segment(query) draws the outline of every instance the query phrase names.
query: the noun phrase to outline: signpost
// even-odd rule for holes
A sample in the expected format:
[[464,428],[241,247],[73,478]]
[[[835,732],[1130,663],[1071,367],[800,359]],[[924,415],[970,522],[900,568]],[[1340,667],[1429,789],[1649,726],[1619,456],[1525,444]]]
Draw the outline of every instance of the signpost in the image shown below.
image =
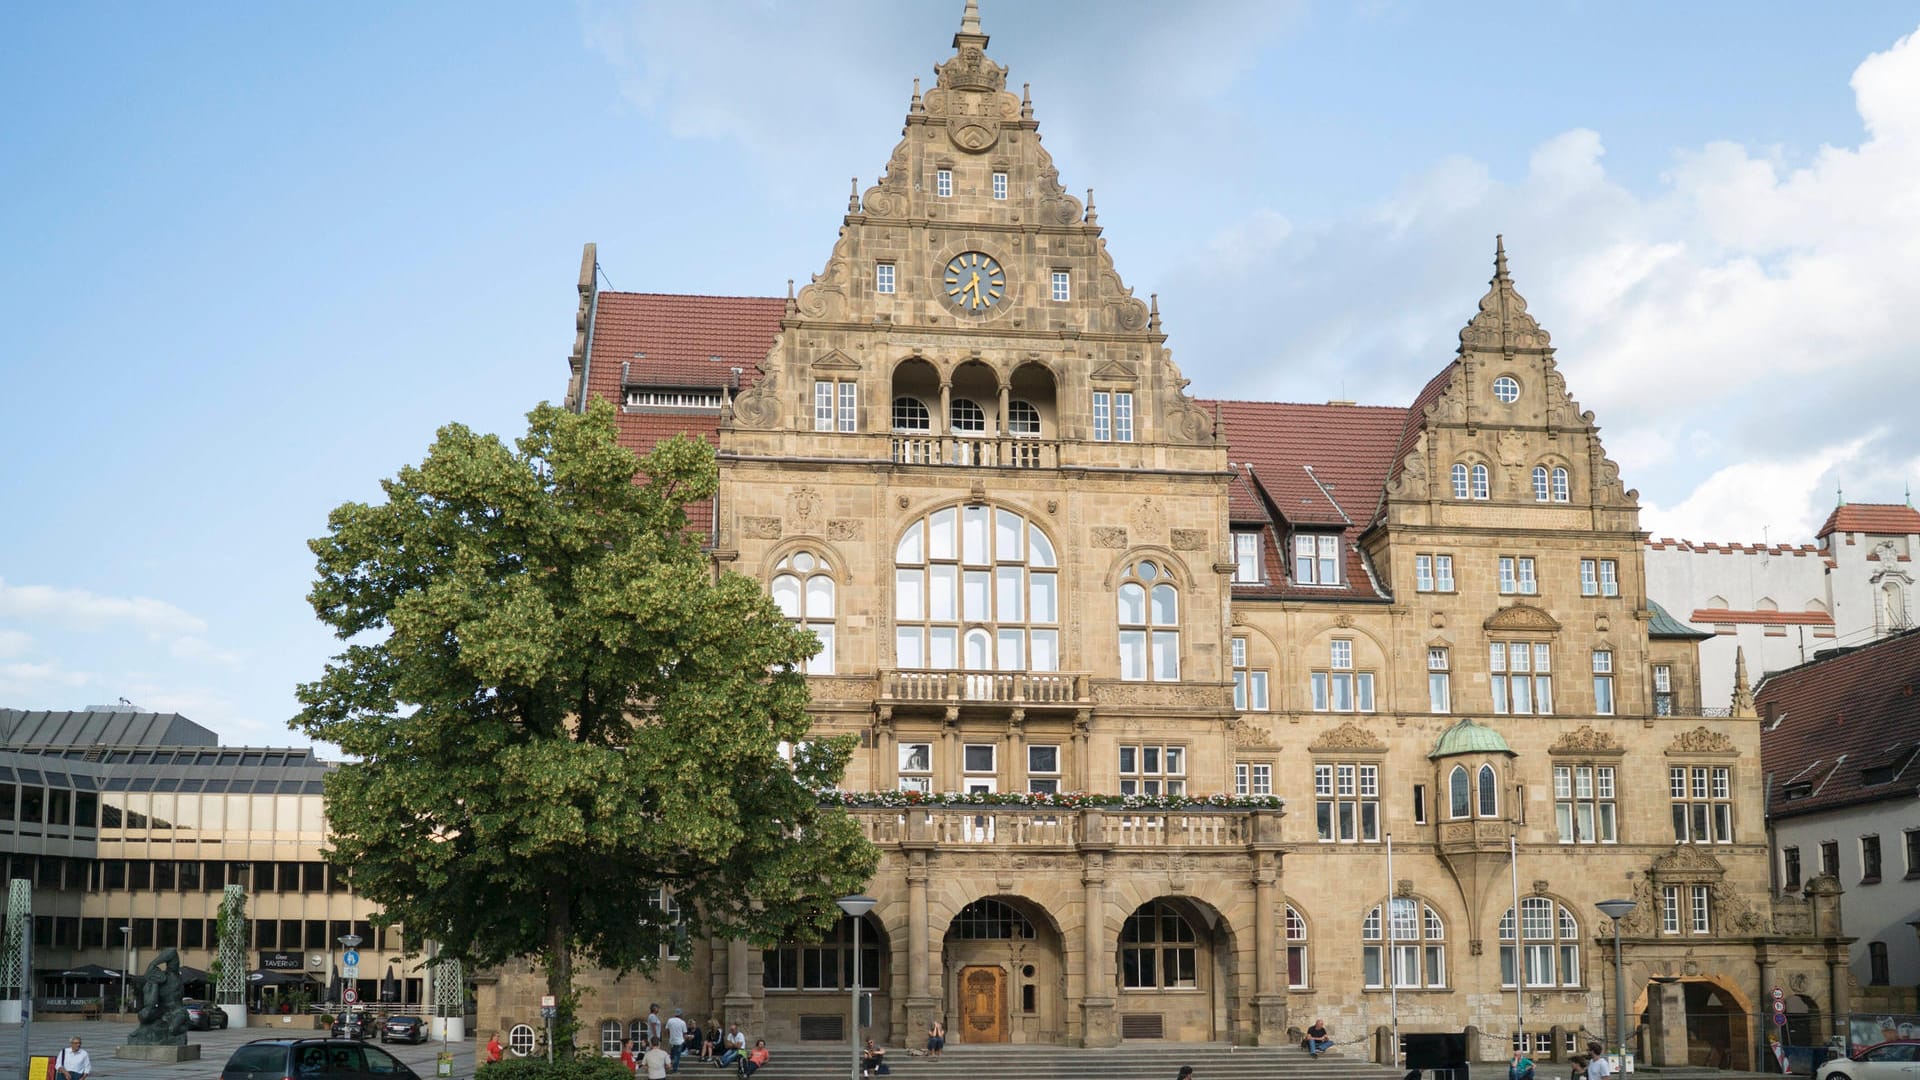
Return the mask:
[[356,988],[349,986],[342,990],[342,999],[345,1004],[350,1006],[358,1003],[358,993]]
[[550,1065],[553,1060],[553,1024],[557,1014],[557,998],[552,995],[543,995],[541,999],[541,1014],[545,1024],[546,1031],[547,1059]]

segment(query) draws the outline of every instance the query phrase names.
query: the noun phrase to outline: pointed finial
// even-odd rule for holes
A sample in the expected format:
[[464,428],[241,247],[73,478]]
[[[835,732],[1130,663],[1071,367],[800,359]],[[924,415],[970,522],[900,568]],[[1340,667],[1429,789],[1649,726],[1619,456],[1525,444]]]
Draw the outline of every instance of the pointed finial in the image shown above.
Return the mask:
[[1094,202],[1094,191],[1091,187],[1087,191],[1086,209],[1083,222],[1090,225],[1097,224],[1097,211]]
[[1755,718],[1755,704],[1749,683],[1743,647],[1736,646],[1734,685],[1731,702],[1730,715],[1736,718]]
[[960,33],[964,34],[977,35],[982,34],[977,0],[966,0],[964,7]]
[[1157,292],[1150,294],[1150,310],[1148,328],[1150,332],[1158,332],[1161,327],[1157,296]]
[[1840,483],[1836,482],[1836,506],[1844,506],[1845,504],[1843,488]]
[[1030,83],[1023,83],[1023,94],[1021,110],[1020,114],[1022,119],[1031,119],[1033,115],[1033,109],[1030,88]]
[[1907,506],[1911,508],[1913,504],[1912,501],[1911,485],[1909,481],[1905,488],[1905,502]]
[[1495,281],[1510,282],[1504,245],[1503,235],[1497,234],[1496,238]]
[[858,214],[862,210],[859,196],[857,175],[851,179],[851,184],[848,210],[849,214]]
[[920,80],[917,76],[913,81],[913,91],[910,103],[910,113],[915,114],[923,113],[924,109],[921,92]]
[[789,278],[787,281],[787,296],[785,304],[785,310],[786,314],[791,315],[797,313],[797,304],[794,289],[794,279]]

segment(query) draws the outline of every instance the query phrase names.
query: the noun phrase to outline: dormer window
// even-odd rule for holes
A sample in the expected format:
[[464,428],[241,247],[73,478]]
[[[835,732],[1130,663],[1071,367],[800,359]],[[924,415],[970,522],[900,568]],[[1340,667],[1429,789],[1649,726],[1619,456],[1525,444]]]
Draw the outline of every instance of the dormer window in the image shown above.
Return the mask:
[[1258,531],[1236,531],[1233,535],[1235,560],[1234,583],[1256,583],[1262,580],[1261,567],[1261,537]]
[[1339,585],[1340,539],[1337,535],[1296,534],[1294,538],[1294,574],[1296,584],[1311,585]]

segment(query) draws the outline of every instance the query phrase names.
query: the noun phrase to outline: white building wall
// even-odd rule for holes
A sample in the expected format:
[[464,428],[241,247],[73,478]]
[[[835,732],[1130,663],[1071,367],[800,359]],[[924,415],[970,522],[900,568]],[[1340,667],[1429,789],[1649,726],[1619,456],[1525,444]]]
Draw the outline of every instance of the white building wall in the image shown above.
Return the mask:
[[[1907,861],[1905,832],[1920,830],[1920,798],[1909,797],[1778,820],[1773,823],[1774,881],[1784,881],[1784,851],[1792,846],[1799,849],[1802,883],[1820,872],[1819,845],[1827,840],[1838,842],[1838,877],[1842,887],[1842,914],[1845,933],[1857,939],[1851,949],[1850,969],[1861,986],[1870,984],[1869,943],[1880,940],[1888,945],[1890,985],[1911,987],[1920,983],[1920,934],[1911,923],[1920,920],[1920,866]],[[1881,843],[1882,874],[1878,884],[1862,883],[1862,836],[1878,835]]]
[[1816,650],[1832,646],[1837,641],[1834,628],[1787,624],[1732,623],[1717,625],[1693,623],[1689,617],[1700,608],[1727,608],[1736,611],[1778,610],[1787,613],[1828,610],[1828,571],[1823,554],[1813,547],[1698,545],[1683,541],[1652,541],[1646,549],[1647,594],[1676,618],[1716,635],[1700,644],[1702,706],[1709,708],[1727,707],[1732,693],[1736,647],[1744,648],[1751,684],[1757,684],[1764,673],[1788,668],[1812,659]]
[[1912,625],[1914,569],[1911,559],[1920,543],[1920,536],[1837,532],[1828,537],[1828,554],[1835,567],[1829,578],[1834,617],[1843,643],[1853,644]]

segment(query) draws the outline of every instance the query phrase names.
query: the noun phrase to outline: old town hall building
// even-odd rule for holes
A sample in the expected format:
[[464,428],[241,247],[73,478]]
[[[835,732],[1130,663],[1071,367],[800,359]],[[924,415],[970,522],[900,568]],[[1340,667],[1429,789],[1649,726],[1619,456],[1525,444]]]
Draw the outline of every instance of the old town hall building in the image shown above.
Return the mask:
[[[1094,207],[1065,190],[1026,95],[1008,88],[971,3],[933,86],[915,93],[880,182],[853,196],[822,270],[784,299],[603,292],[587,248],[569,401],[613,401],[630,447],[691,431],[718,446],[722,486],[699,516],[718,567],[755,578],[824,644],[809,670],[818,731],[860,737],[845,789],[854,792],[1077,792],[1250,798],[1150,812],[1008,805],[854,809],[882,856],[859,960],[881,1042],[913,1045],[939,1017],[954,1041],[1103,1045],[1134,1038],[1280,1045],[1316,1016],[1348,1040],[1397,1023],[1405,1036],[1480,1031],[1479,1056],[1501,1058],[1523,1017],[1529,1049],[1558,1056],[1576,1032],[1602,1033],[1613,999],[1613,927],[1595,901],[1636,900],[1623,925],[1630,1012],[1661,1018],[1644,1052],[1749,1068],[1766,1052],[1769,989],[1781,985],[1802,1022],[1845,1009],[1847,951],[1829,878],[1793,896],[1771,894],[1760,798],[1759,731],[1743,683],[1731,702],[1699,700],[1698,635],[1646,597],[1637,507],[1495,246],[1493,276],[1448,359],[1409,406],[1197,400],[1171,358],[1156,301],[1135,296],[1108,254]],[[853,946],[847,924],[829,940],[770,947],[688,941],[688,969],[590,986],[580,1016],[614,1046],[656,1000],[775,1040],[844,1039]],[[531,1048],[541,990],[529,968],[483,980],[479,1020]]]

